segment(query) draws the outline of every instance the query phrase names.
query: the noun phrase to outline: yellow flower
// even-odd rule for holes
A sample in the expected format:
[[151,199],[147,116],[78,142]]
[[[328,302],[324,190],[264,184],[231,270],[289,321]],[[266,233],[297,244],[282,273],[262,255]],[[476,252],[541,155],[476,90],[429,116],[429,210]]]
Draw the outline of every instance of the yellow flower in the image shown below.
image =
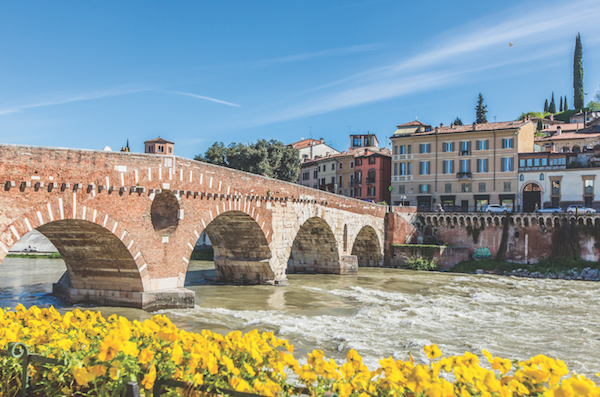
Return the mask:
[[74,369],[74,373],[73,374],[76,381],[76,382],[82,386],[87,386],[89,382],[93,381],[96,377],[95,373],[87,370],[87,368],[83,367],[79,367]]
[[429,359],[434,359],[440,357],[442,354],[440,350],[436,344],[432,344],[434,345],[424,347],[424,351],[427,355]]
[[142,381],[142,385],[143,385],[145,389],[149,390],[153,388],[155,380],[156,380],[156,366],[152,365],[149,370],[147,374],[144,377]]
[[139,363],[144,364],[148,363],[149,362],[153,359],[154,355],[153,351],[152,351],[149,346],[140,352],[138,358]]

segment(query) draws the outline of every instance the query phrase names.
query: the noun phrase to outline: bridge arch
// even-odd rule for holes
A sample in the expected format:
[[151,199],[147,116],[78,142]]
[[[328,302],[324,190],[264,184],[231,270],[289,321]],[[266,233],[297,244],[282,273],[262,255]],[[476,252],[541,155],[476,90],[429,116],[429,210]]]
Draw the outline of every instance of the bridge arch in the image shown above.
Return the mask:
[[357,256],[359,267],[370,267],[381,266],[383,259],[382,250],[380,241],[374,228],[370,225],[366,225],[361,228],[354,241],[352,248],[351,254]]
[[87,205],[79,208],[64,204],[60,198],[38,206],[23,214],[9,224],[0,233],[0,258],[4,258],[12,246],[29,231],[36,229],[51,241],[62,256],[68,271],[54,287],[55,293],[70,302],[89,301],[111,305],[133,306],[140,307],[142,299],[140,294],[151,289],[149,271],[142,252],[126,229],[107,214]]
[[288,261],[287,270],[288,273],[299,273],[340,274],[341,268],[339,246],[331,227],[324,219],[314,216],[305,221],[300,227],[293,241]]
[[275,278],[270,263],[272,256],[267,239],[261,227],[252,216],[242,211],[233,210],[222,213],[213,219],[204,229],[213,246],[215,266],[217,270],[217,280],[221,282],[228,282],[240,284],[260,284],[265,283]]

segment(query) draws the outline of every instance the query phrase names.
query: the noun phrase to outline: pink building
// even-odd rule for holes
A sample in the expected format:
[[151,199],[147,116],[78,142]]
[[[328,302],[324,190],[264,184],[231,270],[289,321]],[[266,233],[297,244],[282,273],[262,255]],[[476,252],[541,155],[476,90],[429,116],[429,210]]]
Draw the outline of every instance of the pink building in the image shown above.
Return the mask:
[[389,204],[391,197],[389,188],[391,181],[391,155],[387,149],[371,148],[372,150],[366,149],[361,156],[356,157],[355,162],[354,187],[355,198],[375,202],[380,202],[384,201]]
[[318,187],[318,165],[316,161],[305,161],[301,166],[301,170],[300,172],[298,184],[309,187],[317,189]]

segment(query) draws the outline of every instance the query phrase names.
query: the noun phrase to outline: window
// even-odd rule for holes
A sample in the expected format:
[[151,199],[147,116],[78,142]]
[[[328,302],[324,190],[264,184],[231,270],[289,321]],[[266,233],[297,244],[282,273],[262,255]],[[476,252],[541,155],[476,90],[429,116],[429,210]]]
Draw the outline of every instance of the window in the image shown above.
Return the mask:
[[376,175],[376,171],[374,168],[370,168],[372,169],[369,169],[368,174],[366,181],[366,183],[375,183]]
[[362,139],[359,137],[354,137],[353,140],[353,146],[356,147],[361,147],[362,145]]
[[303,176],[302,178],[304,181],[309,179],[310,177],[310,172],[303,172]]
[[399,185],[398,188],[398,193],[401,194],[405,194],[405,185]]
[[356,165],[362,165],[362,159],[357,159],[356,161]]
[[468,159],[464,160],[460,160],[460,172],[465,173],[471,172],[470,171],[470,160]]
[[534,160],[533,164],[535,167],[539,167],[540,165],[540,160],[541,159],[537,158],[532,159]]
[[542,172],[540,175],[540,179],[539,177],[540,180],[544,180],[544,175]]
[[397,155],[398,153],[398,147],[396,144],[394,147],[394,155]]
[[350,163],[350,169],[353,169],[354,167],[354,163],[352,160]]
[[470,183],[462,183],[461,186],[461,192],[465,193],[472,192],[472,184]]
[[478,159],[477,162],[477,172],[479,173],[483,173],[488,172],[488,160],[487,158],[485,159]]
[[420,175],[429,175],[430,173],[430,162],[428,161],[421,161],[420,164]]
[[489,147],[489,140],[476,140],[477,150],[487,150]]
[[502,141],[502,147],[503,149],[508,148],[514,148],[514,138],[503,138]]
[[360,197],[361,195],[361,187],[356,187],[355,190],[355,195],[356,197]]
[[520,181],[524,181],[524,176],[522,173],[519,178]]
[[454,161],[452,160],[444,160],[443,163],[443,173],[446,174],[450,174],[454,173]]
[[533,163],[532,164],[532,159],[526,159],[526,166],[528,167],[532,167]]
[[359,170],[358,169],[355,173],[355,177],[354,179],[356,184],[361,184],[362,172]]
[[400,175],[406,175],[406,163],[399,163],[400,173]]
[[400,145],[400,154],[402,155],[406,154],[406,146],[402,145],[401,147]]
[[560,195],[560,181],[558,180],[554,180],[551,182],[552,188],[551,194],[554,195]]
[[481,192],[485,192],[486,190],[486,183],[479,183],[479,190],[477,191]]
[[504,192],[510,192],[511,190],[511,182],[504,182]]
[[503,157],[501,160],[501,171],[506,172],[513,171],[513,158],[511,157]]
[[325,178],[322,178],[321,183],[321,185],[325,185],[326,183],[326,182]]
[[420,153],[430,153],[430,144],[428,143],[426,144],[420,144]]
[[317,179],[318,178],[318,174],[317,170],[314,170],[313,173],[313,179]]
[[445,193],[451,193],[452,191],[452,184],[450,183],[446,183],[445,186]]
[[371,197],[375,196],[375,186],[369,186],[368,189],[368,196],[372,196]]
[[460,151],[460,155],[470,155],[470,141],[462,141],[461,143],[460,141],[460,146],[461,150]]
[[430,192],[429,185],[425,184],[421,184],[423,185],[419,185],[419,192],[422,193],[428,193]]
[[321,172],[321,166],[318,166],[318,171]]
[[412,153],[411,149],[411,145],[407,145],[407,153],[410,154]]
[[541,161],[541,166],[547,166],[548,164],[548,159],[546,158],[542,158]]
[[335,165],[333,162],[331,165],[331,170],[334,171],[335,169]]
[[331,179],[331,184],[335,184],[335,176],[332,176]]
[[566,158],[562,157],[560,158],[558,158],[558,165],[565,165],[566,163]]
[[373,157],[369,157],[368,162],[370,164],[376,164],[376,157],[372,156]]
[[454,142],[448,142],[444,143],[444,152],[453,152],[454,150]]
[[341,175],[339,176],[338,187],[342,187],[343,185],[343,176]]
[[405,164],[407,164],[406,172],[406,175],[411,175],[411,163],[409,162]]
[[338,169],[341,169],[339,170],[343,169],[343,164],[341,161],[338,165]]
[[398,174],[398,163],[394,163],[394,176],[397,176]]
[[593,195],[594,191],[594,180],[592,179],[588,179],[584,180],[584,194],[587,195]]
[[521,168],[525,167],[525,159],[520,159],[519,162],[519,167]]

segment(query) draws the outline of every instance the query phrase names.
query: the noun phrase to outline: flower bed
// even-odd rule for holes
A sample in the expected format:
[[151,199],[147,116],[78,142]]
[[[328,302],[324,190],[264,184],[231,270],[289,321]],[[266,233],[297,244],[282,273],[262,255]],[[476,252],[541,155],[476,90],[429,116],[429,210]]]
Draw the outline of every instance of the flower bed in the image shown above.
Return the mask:
[[[436,345],[424,347],[430,361],[429,365],[417,364],[411,357],[406,361],[389,358],[380,360],[380,367],[373,371],[367,369],[357,351],[349,350],[346,362],[340,365],[317,349],[308,355],[307,363],[301,366],[292,354],[294,346],[268,332],[252,331],[246,334],[236,331],[225,336],[205,330],[200,334],[179,330],[162,314],[144,322],[132,321],[113,315],[105,319],[98,312],[75,310],[62,315],[53,308],[25,308],[20,305],[13,311],[0,309],[0,351],[6,351],[10,342],[23,342],[31,353],[62,360],[62,365],[35,364],[29,366],[32,396],[125,396],[127,382],[137,381],[149,397],[157,379],[172,379],[186,382],[186,388],[168,388],[163,395],[176,396],[193,396],[227,389],[267,396],[288,396],[302,394],[319,396],[331,390],[342,396],[424,396],[428,397],[463,396],[600,396],[600,388],[582,375],[570,374],[563,361],[540,355],[521,362],[495,357],[484,350],[490,368],[481,367],[477,356],[468,352],[461,356],[443,357]],[[21,375],[20,361],[5,354],[0,356],[0,397],[15,396],[20,389]],[[295,374],[293,381],[287,377]]]

